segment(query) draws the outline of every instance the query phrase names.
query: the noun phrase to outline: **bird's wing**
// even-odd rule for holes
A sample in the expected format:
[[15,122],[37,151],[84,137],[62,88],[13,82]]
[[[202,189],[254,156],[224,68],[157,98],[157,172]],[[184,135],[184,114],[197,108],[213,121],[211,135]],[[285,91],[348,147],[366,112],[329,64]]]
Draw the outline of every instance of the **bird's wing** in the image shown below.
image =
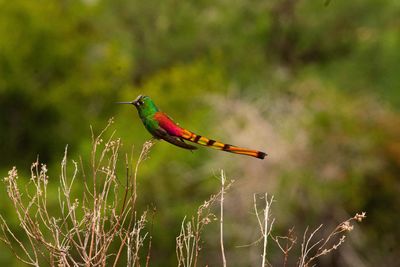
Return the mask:
[[161,112],[157,112],[154,117],[155,121],[156,119],[158,123],[160,128],[161,128],[164,130],[171,136],[181,137],[182,133],[182,128],[176,123],[165,113]]
[[178,137],[172,136],[165,131],[164,129],[160,128],[155,131],[156,136],[172,144],[182,148],[190,150],[194,150],[198,148],[196,147],[188,144],[178,139]]

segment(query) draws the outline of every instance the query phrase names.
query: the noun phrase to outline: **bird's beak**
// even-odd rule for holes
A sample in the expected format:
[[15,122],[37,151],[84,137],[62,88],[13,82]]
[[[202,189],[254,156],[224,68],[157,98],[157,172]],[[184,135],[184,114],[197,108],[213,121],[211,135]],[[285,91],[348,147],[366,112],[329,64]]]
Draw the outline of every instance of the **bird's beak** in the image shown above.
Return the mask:
[[142,97],[142,95],[139,95],[136,99],[130,102],[114,102],[117,104],[131,104],[137,107],[138,106],[138,102]]
[[136,101],[134,101],[132,102],[114,102],[117,104],[136,104],[134,103]]

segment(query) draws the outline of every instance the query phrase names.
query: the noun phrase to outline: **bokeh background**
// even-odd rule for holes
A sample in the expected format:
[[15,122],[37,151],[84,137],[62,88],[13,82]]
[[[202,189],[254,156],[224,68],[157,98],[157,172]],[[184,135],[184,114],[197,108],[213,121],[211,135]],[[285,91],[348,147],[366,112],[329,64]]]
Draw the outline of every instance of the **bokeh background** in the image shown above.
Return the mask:
[[[260,262],[260,246],[240,247],[258,240],[259,233],[252,207],[253,194],[267,192],[276,196],[272,212],[276,220],[274,234],[283,234],[293,226],[300,242],[306,226],[313,228],[322,223],[327,231],[357,212],[366,211],[368,219],[356,228],[340,250],[320,259],[317,266],[399,266],[400,236],[400,52],[400,2],[396,0],[268,0],[202,0],[198,1],[112,0],[0,0],[0,171],[4,177],[12,166],[17,166],[21,179],[28,178],[31,163],[39,156],[41,161],[47,163],[55,191],[58,180],[60,162],[67,143],[71,159],[89,155],[91,146],[90,124],[96,133],[103,128],[109,118],[114,117],[114,128],[124,144],[123,151],[129,153],[134,145],[134,156],[138,157],[142,143],[150,138],[139,120],[133,107],[114,105],[114,101],[131,101],[139,94],[150,95],[159,107],[186,128],[202,135],[230,143],[266,151],[269,155],[264,161],[203,148],[191,153],[162,142],[156,143],[140,170],[139,181],[140,210],[155,206],[157,210],[153,225],[152,266],[176,266],[175,241],[183,217],[195,214],[197,206],[219,189],[218,171],[223,168],[229,178],[237,180],[226,197],[226,251],[229,266],[258,266]],[[217,223],[207,226],[201,260],[202,265],[216,266],[220,264]],[[5,186],[0,186],[0,211],[18,233],[18,223],[7,199]],[[1,244],[0,263],[9,266],[21,266],[6,246]],[[277,267],[283,262],[279,250],[271,245],[269,261]],[[296,250],[290,265],[296,264]]]

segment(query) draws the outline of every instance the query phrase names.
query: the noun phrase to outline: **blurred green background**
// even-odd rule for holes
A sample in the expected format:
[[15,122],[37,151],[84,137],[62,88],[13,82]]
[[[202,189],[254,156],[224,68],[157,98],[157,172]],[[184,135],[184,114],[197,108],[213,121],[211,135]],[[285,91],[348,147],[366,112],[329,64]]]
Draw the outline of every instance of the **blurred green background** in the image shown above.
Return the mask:
[[[237,180],[226,198],[226,252],[229,266],[256,266],[260,264],[260,247],[236,247],[257,241],[259,234],[252,208],[253,193],[267,192],[276,195],[272,213],[276,219],[274,234],[283,234],[294,225],[299,243],[307,225],[313,228],[323,222],[327,230],[358,212],[367,211],[367,220],[356,228],[341,249],[321,259],[317,266],[399,266],[400,236],[400,57],[400,2],[396,0],[333,0],[327,4],[322,0],[235,0],[165,1],[115,0],[18,0],[12,1],[0,0],[0,170],[4,177],[12,166],[17,166],[21,177],[28,177],[30,164],[38,157],[49,166],[51,183],[58,184],[59,165],[65,145],[69,145],[70,158],[89,156],[91,145],[90,125],[99,133],[110,117],[114,117],[114,127],[124,143],[123,152],[129,153],[133,145],[136,158],[142,143],[151,138],[138,119],[134,107],[114,105],[114,101],[130,101],[140,94],[150,95],[158,106],[183,126],[199,134],[237,145],[263,150],[269,154],[265,161],[206,149],[191,153],[162,142],[157,143],[140,169],[139,181],[141,210],[150,205],[157,208],[153,228],[152,266],[176,266],[175,241],[183,216],[195,214],[196,207],[219,188],[219,180],[214,177],[224,168],[228,177]],[[218,266],[220,262],[217,223],[207,226],[200,265]],[[18,227],[3,185],[0,189],[1,213]],[[6,246],[1,244],[0,263],[12,266],[21,266]],[[269,261],[275,266],[281,266],[282,255],[271,245]],[[294,255],[289,266],[294,266],[297,259]]]

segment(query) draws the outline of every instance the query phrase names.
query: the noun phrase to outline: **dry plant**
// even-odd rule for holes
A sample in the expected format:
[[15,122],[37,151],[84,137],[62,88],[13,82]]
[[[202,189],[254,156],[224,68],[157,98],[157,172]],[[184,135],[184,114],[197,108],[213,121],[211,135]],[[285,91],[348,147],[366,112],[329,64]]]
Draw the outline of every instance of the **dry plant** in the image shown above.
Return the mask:
[[[220,243],[222,262],[222,266],[227,266],[227,262],[225,254],[224,238],[224,196],[227,189],[229,189],[233,182],[232,180],[226,185],[225,171],[221,170],[220,178],[221,182],[221,186],[220,190],[217,194],[213,195],[198,208],[196,217],[193,216],[190,221],[187,222],[185,217],[182,222],[180,233],[176,239],[176,251],[178,262],[178,266],[189,267],[195,267],[198,263],[199,253],[201,249],[201,234],[204,229],[204,226],[217,219],[215,215],[210,210],[213,204],[219,199],[220,207],[220,216],[219,220],[220,226]],[[241,246],[246,247],[262,243],[261,266],[272,266],[267,257],[268,240],[271,239],[283,254],[283,262],[282,266],[288,266],[289,258],[289,254],[296,245],[297,238],[294,232],[294,228],[289,229],[287,235],[281,236],[277,236],[271,235],[276,218],[272,218],[271,208],[274,201],[274,196],[269,197],[267,193],[258,198],[263,200],[262,210],[257,203],[258,199],[256,194],[253,195],[253,199],[254,211],[261,234],[259,239],[249,245]],[[313,242],[313,238],[318,231],[322,229],[322,224],[307,237],[308,228],[304,231],[303,241],[301,245],[301,254],[296,265],[299,267],[309,267],[312,262],[322,255],[326,255],[337,249],[344,241],[346,236],[344,234],[340,237],[338,237],[340,233],[348,232],[353,229],[352,221],[362,222],[366,217],[366,213],[363,212],[339,224],[328,236],[317,241]]]
[[225,253],[224,244],[224,238],[223,240],[224,232],[224,227],[223,223],[224,219],[224,203],[225,185],[226,179],[225,174],[223,170],[221,170],[221,181],[220,200],[220,243],[222,259],[223,267],[225,267],[227,266]]
[[253,195],[254,207],[255,214],[260,228],[261,233],[261,237],[260,240],[263,240],[262,266],[266,266],[266,264],[270,265],[267,260],[266,254],[267,252],[268,236],[270,236],[273,225],[275,221],[275,217],[271,220],[270,215],[271,217],[270,209],[274,200],[274,196],[272,196],[268,201],[268,195],[266,192],[264,196],[265,203],[265,207],[263,210],[263,218],[261,219],[258,211],[256,199],[256,195]]
[[[134,168],[130,168],[131,162],[125,156],[126,180],[122,183],[117,176],[117,166],[121,144],[120,139],[114,139],[114,131],[104,143],[102,138],[112,123],[111,119],[105,129],[96,137],[92,134],[92,147],[89,172],[86,174],[82,158],[79,162],[72,161],[73,168],[69,168],[67,161],[67,147],[61,164],[60,181],[58,188],[58,199],[59,209],[54,209],[54,203],[49,203],[49,177],[46,165],[36,162],[32,164],[30,180],[25,187],[21,186],[16,167],[12,168],[4,179],[8,195],[16,212],[19,224],[27,240],[22,240],[20,236],[13,232],[4,218],[0,214],[1,240],[11,248],[16,258],[29,265],[36,266],[46,265],[53,266],[140,266],[142,251],[146,238],[148,239],[147,256],[144,260],[145,266],[149,266],[151,246],[151,237],[147,232],[148,210],[139,215],[136,208],[137,192],[137,176],[140,163],[146,159],[153,142],[151,141],[145,143]],[[180,232],[176,239],[176,253],[179,267],[197,267],[202,243],[201,237],[205,226],[218,219],[211,211],[214,204],[219,200],[220,247],[223,267],[227,266],[224,242],[224,196],[234,181],[226,182],[225,172],[221,170],[220,178],[221,186],[219,191],[198,207],[196,215],[189,220],[183,219]],[[360,222],[367,217],[365,211],[339,224],[326,238],[316,239],[316,235],[322,228],[322,224],[308,235],[308,227],[304,232],[301,248],[301,255],[296,257],[298,267],[310,267],[320,257],[334,251],[345,241],[346,233],[353,229],[352,221]],[[262,243],[261,266],[272,266],[267,257],[269,237],[283,254],[283,267],[288,266],[289,254],[296,245],[297,238],[294,233],[293,228],[288,230],[288,234],[283,236],[272,236],[272,231],[275,220],[272,216],[271,208],[275,198],[265,194],[260,198],[263,202],[261,210],[257,202],[257,198],[254,194],[254,209],[261,235],[252,245]]]
[[[297,265],[299,267],[305,267],[314,266],[316,265],[311,265],[318,257],[326,255],[339,248],[344,242],[346,237],[345,233],[353,230],[352,221],[362,222],[362,220],[366,218],[366,213],[362,212],[361,214],[358,213],[353,217],[339,224],[335,228],[326,238],[322,238],[316,241],[312,241],[317,232],[321,230],[323,225],[322,224],[318,227],[307,237],[308,227],[306,229],[303,236],[303,240],[301,246],[301,253]],[[267,261],[266,252],[269,236],[274,241],[284,255],[282,266],[287,266],[288,262],[289,253],[296,244],[297,238],[294,233],[293,228],[289,229],[287,236],[273,236],[271,233],[275,218],[271,219],[271,206],[274,199],[273,195],[268,201],[268,196],[266,193],[264,197],[265,205],[262,210],[263,214],[262,220],[257,205],[256,197],[254,194],[254,208],[261,234],[261,237],[255,242],[252,244],[263,242],[262,262],[261,266],[273,266]]]
[[283,267],[286,267],[288,263],[289,252],[290,252],[296,243],[297,239],[297,238],[294,233],[294,228],[290,228],[292,229],[289,229],[287,235],[283,236],[273,236],[271,235],[272,240],[275,241],[275,242],[283,254],[284,255],[283,262]]
[[220,197],[221,208],[220,213],[221,211],[220,226],[221,234],[220,238],[223,257],[223,262],[226,266],[225,256],[223,246],[223,198],[225,191],[229,189],[234,181],[232,179],[226,186],[225,184],[226,180],[224,172],[221,170],[221,188],[219,192],[213,195],[199,207],[197,211],[197,215],[192,217],[190,221],[186,221],[186,216],[183,220],[181,226],[181,230],[179,234],[176,238],[176,253],[178,262],[178,266],[187,267],[196,267],[198,263],[199,255],[201,248],[201,235],[204,229],[204,227],[213,221],[217,220],[217,217],[210,211],[213,205]]
[[[4,179],[7,189],[8,196],[12,203],[17,215],[19,223],[28,241],[24,242],[13,232],[4,218],[0,216],[0,224],[2,231],[1,240],[9,246],[19,260],[29,265],[36,266],[48,265],[53,266],[117,266],[124,254],[126,266],[139,266],[139,254],[148,234],[145,229],[148,215],[147,211],[139,215],[135,208],[137,193],[136,179],[138,166],[146,157],[153,142],[145,142],[133,173],[127,158],[126,163],[126,180],[124,184],[119,181],[116,171],[119,152],[121,145],[120,139],[114,139],[114,131],[104,143],[103,136],[112,123],[111,119],[106,128],[96,137],[92,134],[92,148],[89,173],[85,173],[82,158],[79,164],[73,160],[72,172],[67,165],[67,148],[61,164],[60,184],[58,188],[58,196],[59,210],[54,209],[53,203],[48,203],[48,190],[49,178],[46,165],[35,162],[31,168],[31,178],[25,188],[21,188],[17,170],[14,166]],[[75,190],[79,185],[83,190]]]
[[[344,233],[352,231],[354,226],[350,223],[353,221],[362,222],[362,220],[366,218],[366,212],[362,212],[361,214],[356,213],[355,216],[337,225],[335,229],[330,233],[326,239],[323,238],[313,242],[313,238],[316,233],[322,228],[322,224],[318,227],[307,237],[308,227],[305,231],[303,237],[303,241],[301,247],[301,256],[299,260],[299,267],[309,267],[312,262],[319,257],[328,254],[334,250],[338,249],[339,246],[342,245],[345,240],[346,236]],[[311,256],[309,254],[313,249],[317,249],[316,250],[315,254]]]

